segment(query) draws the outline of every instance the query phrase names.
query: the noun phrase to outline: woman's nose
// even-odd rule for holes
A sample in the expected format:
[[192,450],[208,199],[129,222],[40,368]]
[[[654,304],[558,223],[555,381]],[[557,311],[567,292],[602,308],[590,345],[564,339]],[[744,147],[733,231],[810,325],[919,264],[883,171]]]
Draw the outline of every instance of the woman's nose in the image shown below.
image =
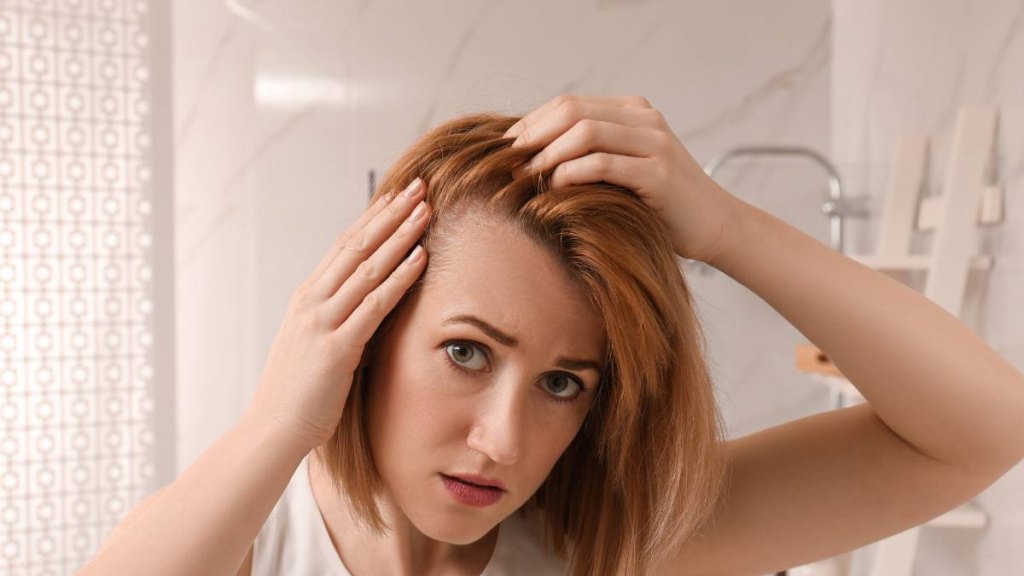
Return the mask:
[[482,404],[472,425],[467,442],[469,447],[486,455],[498,464],[509,465],[516,463],[520,459],[525,429],[524,423],[526,394],[521,390],[515,390],[522,384],[500,383],[496,381],[482,400]]

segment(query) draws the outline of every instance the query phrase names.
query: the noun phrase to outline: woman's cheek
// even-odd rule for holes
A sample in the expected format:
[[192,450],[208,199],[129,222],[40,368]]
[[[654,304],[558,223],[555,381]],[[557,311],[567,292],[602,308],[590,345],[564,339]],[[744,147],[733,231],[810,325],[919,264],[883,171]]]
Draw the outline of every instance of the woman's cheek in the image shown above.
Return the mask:
[[[451,420],[457,403],[452,402],[452,396],[458,394],[457,385],[436,369],[426,369],[417,374],[411,374],[403,380],[407,383],[403,397],[406,411],[411,419],[421,423],[440,422]],[[428,363],[420,363],[419,366],[428,366]]]

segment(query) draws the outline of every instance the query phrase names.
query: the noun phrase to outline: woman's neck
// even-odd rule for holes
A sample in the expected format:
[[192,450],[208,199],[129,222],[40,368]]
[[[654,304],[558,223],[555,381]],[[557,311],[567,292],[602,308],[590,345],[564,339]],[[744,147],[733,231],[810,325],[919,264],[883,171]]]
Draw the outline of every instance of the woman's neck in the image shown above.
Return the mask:
[[418,530],[400,510],[385,498],[380,501],[382,515],[391,528],[384,537],[379,537],[367,530],[357,522],[345,499],[336,493],[331,480],[315,455],[311,454],[308,460],[309,479],[314,497],[335,549],[352,576],[387,574],[398,576],[417,576],[435,574],[479,576],[490,561],[496,547],[499,525],[473,544],[456,545],[431,539]]

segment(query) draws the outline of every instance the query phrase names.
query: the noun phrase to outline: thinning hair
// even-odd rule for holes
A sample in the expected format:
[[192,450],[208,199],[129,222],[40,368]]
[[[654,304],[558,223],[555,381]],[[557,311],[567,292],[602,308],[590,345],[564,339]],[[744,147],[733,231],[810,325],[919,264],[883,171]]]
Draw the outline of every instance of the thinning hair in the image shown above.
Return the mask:
[[[437,126],[404,151],[384,177],[374,197],[399,191],[417,177],[424,179],[433,214],[421,241],[430,254],[435,243],[442,247],[447,223],[471,210],[484,210],[505,218],[557,257],[600,315],[608,337],[607,358],[595,401],[581,428],[540,487],[517,513],[533,510],[543,519],[545,540],[568,565],[571,576],[645,575],[650,565],[701,532],[722,494],[725,475],[723,425],[705,358],[706,345],[686,282],[678,267],[667,231],[655,213],[627,188],[603,183],[548,188],[543,174],[514,179],[512,170],[541,150],[539,146],[510,146],[515,139],[502,136],[520,117],[485,113],[461,116]],[[375,499],[383,485],[373,461],[364,417],[366,392],[376,345],[408,298],[403,298],[368,344],[335,435],[316,450],[340,493],[345,495],[361,522],[381,534],[386,528]],[[408,293],[415,291],[423,282],[422,276]]]

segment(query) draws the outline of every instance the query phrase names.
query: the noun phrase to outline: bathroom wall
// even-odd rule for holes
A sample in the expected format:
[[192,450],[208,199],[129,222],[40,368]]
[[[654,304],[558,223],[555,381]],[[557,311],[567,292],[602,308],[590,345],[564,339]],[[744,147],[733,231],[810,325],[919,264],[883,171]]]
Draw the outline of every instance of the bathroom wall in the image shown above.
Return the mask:
[[[961,106],[998,106],[1001,112],[997,150],[996,177],[1005,190],[1005,222],[980,234],[979,248],[995,256],[995,269],[971,275],[965,300],[964,321],[1018,369],[1024,369],[1024,300],[1020,296],[1024,278],[1024,77],[1020,74],[1024,55],[1024,3],[1019,0],[989,0],[983,3],[966,0],[833,0],[833,31],[831,151],[853,193],[872,197],[876,203],[884,189],[895,138],[904,133],[915,132],[933,135],[929,193],[941,192],[956,114]],[[922,529],[921,549],[915,575],[1019,574],[1024,561],[1024,467],[1020,465],[980,495],[975,502],[990,516],[990,527],[984,531],[931,528]],[[851,230],[854,244],[870,251],[877,220],[855,225]]]
[[[1024,82],[1012,66],[1024,57],[1024,6],[1019,2],[832,0],[694,2],[603,0],[588,2],[317,2],[310,0],[179,0],[174,3],[174,65],[178,368],[178,464],[183,470],[238,418],[250,399],[292,290],[311,272],[335,236],[364,210],[370,169],[380,177],[402,150],[427,129],[458,113],[486,110],[523,114],[559,93],[643,95],[659,108],[696,158],[704,163],[733,146],[755,142],[806,145],[835,157],[849,192],[875,200],[884,187],[893,137],[907,129],[948,134],[959,104],[1001,103],[1000,178],[1006,187],[1007,223],[985,235],[998,261],[987,280],[973,277],[966,320],[1018,368],[1024,364],[1022,300],[1011,295],[1021,283],[1021,208]],[[688,271],[709,340],[710,358],[730,436],[737,436],[830,407],[827,391],[794,371],[793,346],[806,340],[765,303],[723,274]],[[1024,473],[1018,468],[977,499],[993,518],[989,532],[924,529],[917,574],[1008,574],[1024,563],[1018,542],[1024,541]],[[828,224],[818,208],[826,192],[823,173],[804,162],[731,163],[718,177],[733,193],[776,214],[825,242]],[[849,251],[870,252],[877,220],[849,221]],[[939,183],[949,138],[939,137],[933,154]]]
[[[332,241],[365,208],[369,169],[381,176],[401,150],[430,127],[458,113],[485,110],[524,114],[559,93],[643,95],[660,109],[700,162],[733,146],[751,142],[786,142],[828,149],[830,6],[823,0],[696,2],[402,2],[226,1],[180,0],[174,4],[176,207],[177,233],[179,466],[183,469],[237,419],[250,399],[292,290],[311,272]],[[739,435],[829,407],[827,392],[795,373],[792,348],[804,339],[760,299],[724,275],[694,273],[690,275],[707,327],[712,361],[730,434]],[[721,171],[721,179],[739,196],[773,211],[825,241],[828,223],[818,210],[826,182],[814,167],[798,163],[732,165]]]

